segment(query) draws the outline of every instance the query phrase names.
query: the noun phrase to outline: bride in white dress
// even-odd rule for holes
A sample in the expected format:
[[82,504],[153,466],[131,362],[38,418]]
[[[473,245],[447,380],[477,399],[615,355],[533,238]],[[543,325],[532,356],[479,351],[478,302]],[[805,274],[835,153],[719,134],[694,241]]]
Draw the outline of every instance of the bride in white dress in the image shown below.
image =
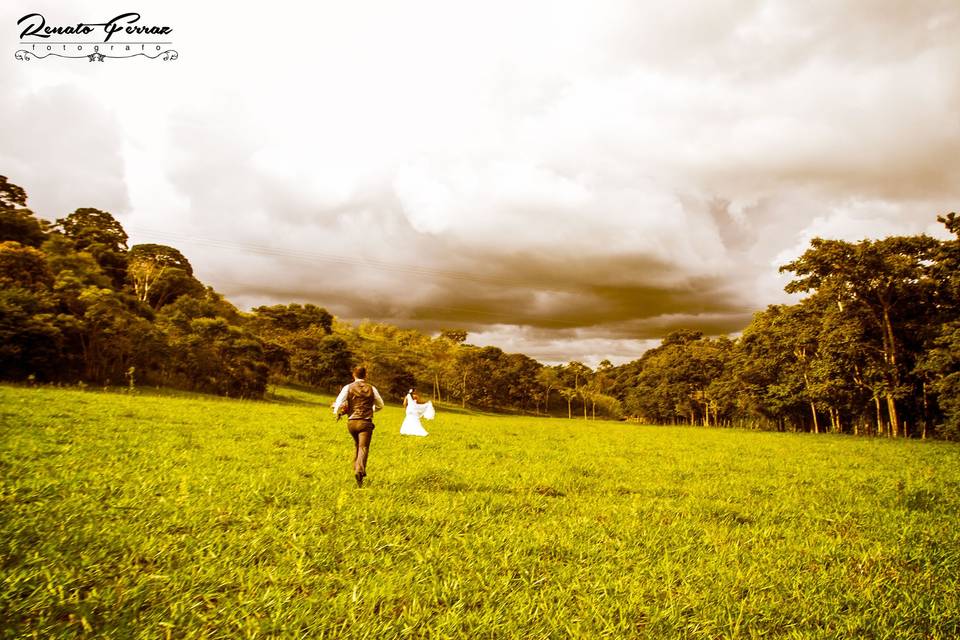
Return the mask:
[[403,403],[406,409],[406,415],[401,427],[400,432],[402,435],[427,436],[428,432],[423,428],[420,419],[422,417],[431,421],[435,416],[435,411],[432,402],[420,403],[418,395],[415,390],[411,389],[406,396]]

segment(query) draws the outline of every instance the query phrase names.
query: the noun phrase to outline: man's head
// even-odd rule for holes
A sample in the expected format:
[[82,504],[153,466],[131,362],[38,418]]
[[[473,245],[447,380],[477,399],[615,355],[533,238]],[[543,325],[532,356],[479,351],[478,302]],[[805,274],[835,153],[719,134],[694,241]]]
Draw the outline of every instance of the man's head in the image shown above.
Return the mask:
[[357,366],[353,368],[352,373],[353,377],[358,380],[365,379],[366,375],[366,368],[363,366]]

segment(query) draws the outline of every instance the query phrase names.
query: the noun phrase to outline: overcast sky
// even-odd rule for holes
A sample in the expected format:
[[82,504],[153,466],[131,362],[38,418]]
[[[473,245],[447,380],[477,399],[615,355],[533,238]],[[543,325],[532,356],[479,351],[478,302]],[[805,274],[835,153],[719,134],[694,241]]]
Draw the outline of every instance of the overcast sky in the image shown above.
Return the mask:
[[[852,240],[922,232],[943,235],[935,216],[960,208],[960,1],[702,1],[335,1],[250,3],[7,0],[0,9],[6,52],[0,65],[0,172],[27,190],[31,209],[51,220],[86,205],[110,211],[123,223],[132,241],[175,245],[189,258],[198,276],[243,309],[262,304],[312,301],[345,320],[372,319],[428,330],[467,328],[472,344],[492,344],[548,362],[634,359],[671,329],[690,328],[714,335],[738,332],[767,304],[786,301],[778,266],[799,255],[814,236]],[[179,59],[15,60],[21,16],[39,11],[51,25],[104,21],[131,10],[141,13],[141,24],[170,26]]]

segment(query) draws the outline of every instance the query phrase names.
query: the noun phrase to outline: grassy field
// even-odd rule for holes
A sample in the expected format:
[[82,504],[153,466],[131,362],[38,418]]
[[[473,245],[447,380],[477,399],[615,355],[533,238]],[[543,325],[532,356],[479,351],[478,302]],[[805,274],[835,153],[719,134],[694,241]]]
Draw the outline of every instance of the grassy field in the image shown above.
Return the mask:
[[639,426],[631,424],[490,416],[442,410],[425,440],[400,437],[401,408],[389,407],[378,416],[367,485],[358,491],[351,475],[352,440],[327,410],[330,398],[287,389],[267,403],[171,394],[135,394],[0,387],[0,617],[3,637],[429,638],[955,638],[960,630],[960,446],[943,443]]

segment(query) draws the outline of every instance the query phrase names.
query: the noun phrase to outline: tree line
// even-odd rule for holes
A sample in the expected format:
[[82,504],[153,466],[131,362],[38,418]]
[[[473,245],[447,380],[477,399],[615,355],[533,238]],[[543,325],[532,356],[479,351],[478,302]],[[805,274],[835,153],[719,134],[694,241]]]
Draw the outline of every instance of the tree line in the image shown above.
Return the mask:
[[433,336],[371,320],[352,326],[313,304],[264,305],[244,313],[196,277],[188,260],[177,248],[156,244],[128,245],[128,235],[109,212],[83,207],[50,224],[28,209],[26,192],[0,175],[0,377],[8,380],[124,386],[161,385],[235,397],[262,398],[271,383],[296,383],[331,392],[344,382],[352,364],[364,364],[388,400],[399,400],[413,385],[439,402],[496,411],[510,411],[584,419],[629,417],[651,423],[904,436],[960,437],[960,219],[953,213],[939,219],[956,238],[945,242],[921,235],[855,243],[816,239],[801,257],[781,269],[795,275],[786,290],[808,294],[798,304],[772,306],[758,313],[738,338],[711,338],[694,331],[675,331],[637,360],[617,367],[605,360],[595,370],[577,361],[548,367],[523,354],[470,345],[464,330],[446,329]]
[[300,384],[332,392],[347,380],[353,364],[364,364],[388,399],[398,401],[415,385],[441,402],[484,409],[544,413],[551,396],[569,392],[568,409],[575,398],[582,403],[585,415],[607,417],[619,415],[618,402],[587,381],[585,365],[577,364],[548,370],[529,356],[466,344],[467,332],[451,328],[433,336],[367,320],[354,327],[312,303],[261,306],[244,313],[195,277],[189,261],[177,248],[158,244],[129,245],[125,229],[109,212],[83,207],[52,223],[37,217],[27,206],[26,191],[0,175],[0,379],[121,386],[160,385],[240,398],[262,398],[271,382]]
[[814,239],[803,255],[780,269],[794,275],[785,290],[807,295],[794,305],[775,305],[757,313],[736,341],[725,337],[712,339],[691,331],[674,332],[638,360],[617,369],[615,395],[622,399],[626,410],[652,422],[873,435],[960,438],[960,218],[954,212],[937,218],[954,237],[944,242],[925,235],[892,237],[854,242]]

